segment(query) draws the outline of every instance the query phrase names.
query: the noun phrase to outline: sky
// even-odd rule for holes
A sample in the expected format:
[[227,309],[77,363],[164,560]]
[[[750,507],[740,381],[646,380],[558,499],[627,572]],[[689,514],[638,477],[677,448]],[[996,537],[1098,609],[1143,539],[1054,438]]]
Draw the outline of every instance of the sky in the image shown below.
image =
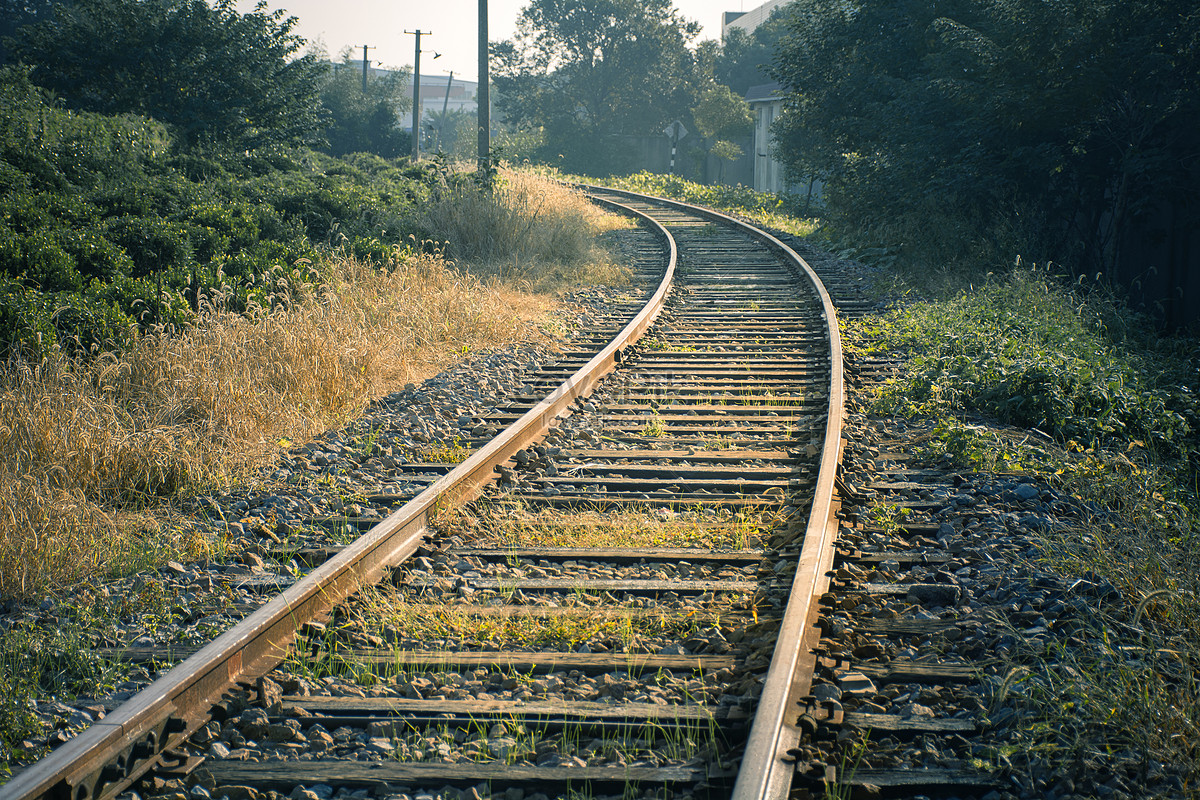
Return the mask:
[[[432,31],[432,36],[422,35],[421,72],[426,75],[454,73],[470,81],[477,77],[477,0],[293,0],[266,0],[269,9],[283,8],[289,15],[297,17],[296,33],[311,42],[321,40],[333,59],[348,45],[354,47],[356,59],[361,59],[363,44],[371,47],[368,56],[373,66],[391,67],[413,65],[415,36],[403,34],[405,30]],[[685,18],[697,21],[704,27],[700,39],[720,39],[721,16],[724,11],[744,11],[757,7],[763,0],[674,0],[674,5]],[[529,0],[489,0],[489,39],[496,42],[513,36],[517,17]],[[238,0],[237,7],[243,14],[254,9],[256,0]]]

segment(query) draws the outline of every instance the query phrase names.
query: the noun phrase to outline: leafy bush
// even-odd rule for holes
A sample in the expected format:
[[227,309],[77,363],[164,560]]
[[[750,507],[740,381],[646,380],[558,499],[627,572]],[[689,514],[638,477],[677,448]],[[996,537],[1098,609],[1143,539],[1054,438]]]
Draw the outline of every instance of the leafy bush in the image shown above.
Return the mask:
[[90,293],[85,295],[63,292],[54,295],[55,307],[50,318],[61,348],[72,354],[86,354],[107,350],[122,350],[133,340],[137,324],[128,314],[120,310],[112,301]]
[[17,69],[4,68],[0,74],[0,269],[9,303],[0,315],[0,355],[13,351],[46,353],[63,346],[75,354],[107,342],[128,343],[131,321],[141,327],[188,324],[204,297],[219,295],[232,312],[276,305],[279,288],[271,275],[327,248],[345,246],[351,253],[385,264],[395,246],[417,231],[416,208],[429,199],[439,177],[432,165],[401,165],[378,156],[359,154],[343,159],[277,146],[248,151],[195,148],[174,151],[164,126],[146,118],[65,111],[57,107]]
[[15,256],[22,268],[19,277],[42,290],[54,292],[61,291],[80,291],[83,286],[82,277],[75,267],[74,259],[64,249],[56,232],[38,231],[16,236],[9,241],[11,257]]
[[1070,447],[1085,450],[1106,448],[1123,453],[1144,453],[1173,467],[1184,490],[1197,480],[1195,456],[1200,452],[1200,401],[1195,395],[1196,353],[1124,316],[1124,326],[1113,325],[1122,312],[1097,298],[1081,299],[1066,291],[1044,272],[1020,269],[944,301],[914,303],[883,316],[849,323],[852,341],[913,353],[906,376],[883,387],[877,399],[877,410],[946,418],[962,412],[975,413],[1025,428],[1038,429]]

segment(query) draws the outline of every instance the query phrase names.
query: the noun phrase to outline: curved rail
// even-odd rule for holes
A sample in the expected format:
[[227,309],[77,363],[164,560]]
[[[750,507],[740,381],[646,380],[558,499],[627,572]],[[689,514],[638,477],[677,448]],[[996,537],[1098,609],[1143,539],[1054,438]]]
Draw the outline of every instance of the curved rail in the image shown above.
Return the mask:
[[[797,265],[820,299],[830,350],[829,394],[826,426],[815,492],[797,568],[775,648],[732,796],[733,800],[750,800],[788,797],[794,766],[787,753],[800,741],[797,701],[810,692],[815,664],[813,649],[820,638],[816,625],[818,598],[827,591],[834,554],[838,507],[834,485],[840,460],[844,409],[843,356],[835,309],[831,298],[815,271],[791,248],[773,236],[727,215],[681,202],[655,198],[655,202],[729,224],[768,244]],[[586,188],[626,197],[645,197],[635,193],[601,187]]]
[[379,580],[385,569],[416,552],[436,508],[455,505],[473,498],[491,480],[496,467],[540,438],[577,397],[586,395],[619,362],[621,350],[637,341],[659,315],[675,273],[677,250],[672,236],[649,216],[607,200],[608,205],[644,220],[666,241],[668,259],[662,280],[647,304],[613,340],[553,392],[469,458],[383,520],[340,553],[170,671],[118,709],[0,787],[0,800],[32,800],[39,797],[60,800],[90,800],[115,796],[156,765],[165,751],[177,745],[207,721],[208,709],[230,687],[262,675],[283,659],[286,647],[306,622],[319,618],[361,586]]
[[[674,274],[677,251],[668,231],[644,214],[615,202],[601,201],[648,221],[668,245],[668,263],[662,280],[647,305],[605,347],[547,397],[471,457],[385,519],[342,552],[172,670],[118,710],[0,788],[0,800],[48,797],[75,800],[112,797],[161,762],[170,750],[207,721],[210,706],[229,688],[263,674],[283,659],[285,648],[305,622],[321,617],[362,585],[378,580],[385,569],[409,557],[420,544],[434,509],[471,499],[490,481],[496,467],[540,438],[577,397],[586,395],[621,359],[621,351],[639,338],[660,313]],[[836,530],[834,485],[840,453],[843,416],[842,353],[833,303],[810,265],[778,239],[726,215],[678,202],[599,187],[585,187],[592,191],[650,201],[732,226],[775,249],[807,280],[820,300],[830,351],[828,412],[814,499],[781,628],[733,794],[738,799],[787,797],[794,769],[786,754],[800,739],[797,701],[810,691],[815,658],[817,598],[827,590]]]

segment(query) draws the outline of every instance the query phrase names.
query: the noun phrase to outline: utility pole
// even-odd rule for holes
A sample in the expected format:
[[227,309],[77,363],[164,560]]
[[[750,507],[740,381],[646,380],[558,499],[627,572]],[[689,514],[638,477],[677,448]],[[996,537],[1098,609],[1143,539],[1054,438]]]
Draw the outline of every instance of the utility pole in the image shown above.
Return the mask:
[[478,167],[481,178],[488,174],[490,155],[490,129],[488,47],[488,7],[487,0],[478,0],[478,89],[477,93],[478,115]]
[[437,138],[435,145],[439,152],[441,151],[441,138],[446,118],[448,106],[448,102],[453,83],[454,72],[450,70],[442,111],[443,115],[439,124]]
[[415,46],[413,88],[413,117],[412,134],[413,158],[414,162],[420,160],[420,119],[421,115],[420,100],[420,69],[421,35],[431,35],[432,32],[417,29],[412,31],[407,30],[403,33],[415,35]]
[[368,71],[368,46],[364,45],[363,48],[362,84],[362,88],[364,95],[367,91]]

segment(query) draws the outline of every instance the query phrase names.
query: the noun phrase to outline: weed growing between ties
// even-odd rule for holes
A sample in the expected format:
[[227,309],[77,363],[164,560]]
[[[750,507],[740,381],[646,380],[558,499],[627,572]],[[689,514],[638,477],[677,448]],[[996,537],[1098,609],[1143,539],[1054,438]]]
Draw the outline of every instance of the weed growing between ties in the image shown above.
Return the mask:
[[330,267],[327,281],[309,295],[295,292],[274,312],[228,313],[215,298],[193,326],[179,331],[151,331],[121,354],[103,354],[84,360],[58,355],[33,364],[12,360],[0,370],[0,596],[34,596],[99,572],[135,568],[118,556],[151,549],[185,555],[202,552],[210,543],[191,540],[166,526],[147,524],[137,513],[206,487],[240,478],[268,463],[283,441],[301,441],[342,423],[392,386],[434,374],[466,347],[475,349],[521,338],[524,321],[543,311],[544,302],[465,276],[436,254],[400,251],[385,271],[346,257]]
[[[530,647],[553,648],[565,646],[573,650],[585,642],[599,650],[629,653],[656,652],[662,645],[653,643],[657,636],[683,640],[735,613],[740,601],[730,596],[723,607],[698,610],[690,615],[676,615],[633,606],[616,606],[583,589],[562,599],[556,614],[542,614],[537,607],[513,607],[458,605],[440,600],[422,600],[419,593],[402,586],[365,589],[356,594],[347,613],[354,616],[353,630],[367,636],[376,636],[387,642],[407,641],[427,643],[452,642],[457,646],[496,648],[506,650]],[[520,582],[514,578],[511,587],[479,591],[473,601],[511,600]],[[391,675],[392,665],[384,664],[377,668]]]
[[718,511],[711,515],[689,512],[623,510],[619,513],[577,512],[567,515],[550,511],[536,511],[514,503],[494,503],[480,510],[464,509],[438,517],[437,524],[446,535],[468,536],[484,545],[508,547],[659,548],[697,547],[707,549],[742,549],[762,546],[770,531],[781,520],[775,515],[739,512]]

